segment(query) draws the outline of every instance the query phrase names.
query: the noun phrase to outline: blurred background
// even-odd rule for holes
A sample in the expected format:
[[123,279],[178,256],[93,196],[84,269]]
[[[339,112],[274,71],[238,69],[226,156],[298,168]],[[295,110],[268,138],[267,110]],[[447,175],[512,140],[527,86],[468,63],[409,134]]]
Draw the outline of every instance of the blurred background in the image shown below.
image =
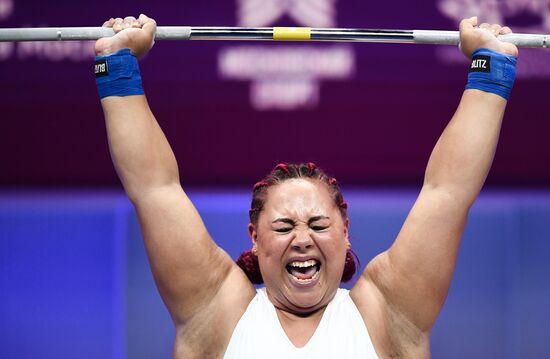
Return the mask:
[[[391,44],[160,41],[140,63],[146,95],[178,158],[182,181],[216,241],[234,257],[250,246],[246,233],[250,187],[278,162],[314,162],[339,179],[350,206],[352,243],[363,265],[391,244],[417,195],[430,151],[456,108],[466,81],[468,62],[455,47]],[[168,315],[154,287],[145,256],[135,215],[123,192],[110,160],[102,113],[92,72],[93,42],[0,43],[0,358],[169,358],[174,334]],[[433,358],[550,358],[549,321],[550,275],[550,170],[549,121],[550,50],[520,50],[517,80],[506,114],[500,142],[486,188],[471,212],[453,286],[433,334]],[[515,32],[550,33],[550,0],[474,0],[384,1],[332,0],[126,1],[102,4],[60,0],[48,5],[34,1],[0,0],[0,27],[97,26],[110,17],[147,14],[161,25],[221,26],[293,26],[454,30],[462,18],[478,14],[481,20],[508,24]]]

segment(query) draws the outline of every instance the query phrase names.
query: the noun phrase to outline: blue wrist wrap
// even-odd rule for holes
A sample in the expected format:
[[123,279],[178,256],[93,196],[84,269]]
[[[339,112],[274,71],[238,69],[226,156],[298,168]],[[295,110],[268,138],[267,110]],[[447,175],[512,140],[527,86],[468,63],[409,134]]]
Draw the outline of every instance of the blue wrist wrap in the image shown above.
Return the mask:
[[100,98],[102,99],[109,96],[119,96],[142,95],[144,94],[142,86],[140,73],[137,59],[130,49],[126,48],[120,50],[115,53],[104,56],[96,56],[95,69],[96,82]]
[[500,53],[486,48],[479,48],[472,55],[472,63],[468,77],[468,82],[465,89],[476,89],[496,94],[508,100],[513,86],[516,74],[516,69],[517,57]]

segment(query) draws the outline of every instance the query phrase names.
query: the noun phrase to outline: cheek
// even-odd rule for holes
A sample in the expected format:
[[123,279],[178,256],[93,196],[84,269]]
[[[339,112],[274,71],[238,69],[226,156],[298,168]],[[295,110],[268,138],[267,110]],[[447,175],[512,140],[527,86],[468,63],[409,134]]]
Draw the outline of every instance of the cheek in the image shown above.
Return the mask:
[[270,238],[264,240],[261,245],[258,241],[258,256],[260,264],[260,273],[261,271],[265,283],[273,283],[274,278],[279,278],[279,276],[282,272],[284,268],[281,264],[283,256],[286,250],[286,246],[283,241],[279,239]]
[[322,234],[316,237],[316,243],[320,250],[331,265],[333,264],[337,267],[339,267],[345,263],[345,259],[346,253],[348,248],[347,243],[343,237],[332,234]]
[[280,259],[283,255],[287,247],[288,242],[289,241],[281,237],[276,238],[266,238],[258,241],[258,248],[260,255],[264,259],[268,261],[280,261]]
[[344,236],[342,231],[338,229],[334,229],[329,232],[319,233],[315,234],[314,239],[318,246],[329,249],[329,248],[335,251],[341,250],[343,248],[347,247],[347,243]]

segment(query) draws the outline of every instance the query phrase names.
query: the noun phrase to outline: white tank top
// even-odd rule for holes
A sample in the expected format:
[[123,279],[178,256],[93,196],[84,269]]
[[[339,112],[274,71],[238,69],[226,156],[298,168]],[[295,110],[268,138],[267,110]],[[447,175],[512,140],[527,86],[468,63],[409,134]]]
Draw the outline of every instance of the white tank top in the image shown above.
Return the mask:
[[295,347],[284,331],[277,316],[275,308],[268,298],[265,288],[260,288],[251,302],[235,328],[223,359],[311,359],[334,358],[363,359],[378,359],[378,358],[364,322],[357,308],[349,295],[349,290],[339,289],[333,299],[328,305],[315,332],[307,344],[301,348]]

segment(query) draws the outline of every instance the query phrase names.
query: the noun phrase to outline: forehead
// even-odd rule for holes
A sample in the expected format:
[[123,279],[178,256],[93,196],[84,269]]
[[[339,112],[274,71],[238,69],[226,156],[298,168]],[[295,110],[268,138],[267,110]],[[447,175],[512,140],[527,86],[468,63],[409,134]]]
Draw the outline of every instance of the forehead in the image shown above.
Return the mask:
[[300,179],[290,179],[269,188],[267,192],[266,201],[264,207],[264,211],[273,215],[281,215],[293,217],[298,217],[325,214],[336,207],[330,193],[327,185],[316,180]]

